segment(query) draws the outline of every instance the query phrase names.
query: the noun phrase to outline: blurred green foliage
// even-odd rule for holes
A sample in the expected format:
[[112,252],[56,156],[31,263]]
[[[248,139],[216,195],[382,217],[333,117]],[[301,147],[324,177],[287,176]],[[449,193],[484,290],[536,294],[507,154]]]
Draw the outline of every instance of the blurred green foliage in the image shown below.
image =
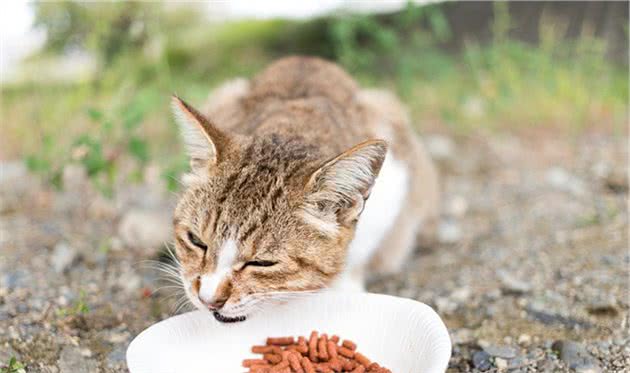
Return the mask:
[[117,180],[142,181],[142,169],[149,163],[159,164],[169,189],[176,189],[178,175],[187,167],[168,105],[169,94],[176,93],[196,104],[202,104],[212,87],[229,78],[252,75],[273,59],[290,54],[318,55],[338,62],[365,85],[383,86],[395,90],[408,104],[418,126],[461,132],[552,127],[574,133],[587,126],[598,126],[622,131],[626,123],[628,95],[628,69],[606,60],[605,43],[586,34],[575,42],[562,39],[556,23],[548,20],[540,24],[542,39],[538,46],[507,38],[511,23],[506,4],[496,3],[492,42],[484,45],[469,42],[459,51],[448,51],[441,47],[454,36],[440,4],[411,6],[393,15],[339,14],[306,21],[252,20],[218,24],[207,22],[196,5],[174,6],[168,4],[136,2],[39,2],[35,5],[37,26],[45,29],[48,36],[44,49],[27,62],[35,64],[44,56],[65,54],[77,50],[89,53],[96,59],[96,71],[91,81],[74,83],[42,82],[2,86],[2,106],[7,133],[8,153],[25,157],[29,167],[59,186],[64,165],[74,161],[83,164],[99,189],[111,195]]

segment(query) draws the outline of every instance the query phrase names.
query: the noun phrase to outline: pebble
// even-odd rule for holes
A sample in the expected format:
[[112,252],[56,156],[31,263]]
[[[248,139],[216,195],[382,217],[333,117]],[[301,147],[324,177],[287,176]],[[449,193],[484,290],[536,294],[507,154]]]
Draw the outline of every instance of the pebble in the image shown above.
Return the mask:
[[617,314],[617,301],[615,297],[611,295],[603,295],[599,294],[593,298],[589,299],[586,307],[588,312],[595,315],[611,315],[613,316]]
[[442,243],[448,244],[452,244],[458,242],[461,238],[462,234],[460,225],[452,219],[446,219],[439,223],[437,235],[438,235],[438,240]]
[[551,167],[547,172],[545,177],[547,182],[553,187],[559,190],[569,192],[575,195],[581,195],[585,194],[586,190],[583,182],[578,178],[571,174],[563,168],[559,167]]
[[454,154],[455,145],[452,139],[448,137],[442,135],[435,134],[424,137],[424,142],[426,146],[429,153],[434,160],[439,161],[447,160],[453,158]]
[[518,343],[521,345],[527,345],[531,343],[531,336],[530,336],[527,334],[521,334],[518,338]]
[[586,349],[582,344],[572,341],[560,340],[553,343],[552,349],[558,353],[560,358],[569,368],[581,373],[594,373],[601,372],[601,369],[597,360]]
[[473,354],[472,359],[474,367],[481,371],[485,371],[490,369],[492,365],[489,354],[482,350],[478,351]]
[[515,358],[517,353],[516,349],[509,346],[499,346],[490,344],[488,345],[482,346],[483,350],[487,353],[492,356],[501,358],[510,359]]
[[495,358],[494,363],[496,367],[500,370],[505,369],[507,369],[508,365],[508,361],[502,358]]
[[66,272],[77,258],[78,257],[78,253],[75,249],[65,242],[58,242],[55,246],[51,255],[50,261],[52,266],[56,273],[61,273]]
[[166,243],[172,241],[172,224],[170,215],[163,212],[146,209],[138,209],[134,208],[126,212],[122,218],[118,227],[118,235],[124,244],[128,247],[140,249],[146,249],[150,248],[155,249],[160,247]]
[[126,355],[126,350],[125,346],[118,346],[109,353],[106,358],[106,363],[109,368],[112,369],[124,364]]
[[455,195],[451,199],[447,201],[445,209],[447,214],[457,218],[462,218],[467,213],[468,209],[468,201],[464,197],[460,195]]
[[520,294],[529,293],[532,288],[531,284],[520,280],[515,277],[510,273],[503,269],[499,269],[497,273],[503,289],[505,293]]
[[66,346],[62,350],[58,361],[58,365],[61,373],[94,373],[99,372],[98,363],[89,357],[85,357],[84,354],[78,347]]

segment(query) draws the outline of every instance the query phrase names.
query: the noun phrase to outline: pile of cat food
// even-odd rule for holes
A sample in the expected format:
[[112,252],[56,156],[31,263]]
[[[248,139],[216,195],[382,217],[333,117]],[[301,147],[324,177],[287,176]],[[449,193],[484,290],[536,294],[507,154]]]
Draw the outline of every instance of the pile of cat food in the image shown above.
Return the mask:
[[389,369],[382,367],[377,362],[372,362],[365,356],[356,350],[356,343],[345,339],[339,346],[339,337],[334,335],[329,338],[325,333],[320,335],[314,330],[308,339],[300,335],[297,340],[293,337],[267,338],[266,345],[252,346],[252,353],[261,354],[263,358],[253,359],[247,359],[242,362],[243,367],[249,368],[249,373],[313,373],[317,372],[326,373],[338,372],[353,373],[392,373]]

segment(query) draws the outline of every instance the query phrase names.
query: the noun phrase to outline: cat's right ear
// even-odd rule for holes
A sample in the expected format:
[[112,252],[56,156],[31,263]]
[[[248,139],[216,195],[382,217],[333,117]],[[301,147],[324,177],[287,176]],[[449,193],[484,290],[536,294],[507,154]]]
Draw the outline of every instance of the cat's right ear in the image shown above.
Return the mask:
[[207,118],[194,108],[178,97],[173,95],[171,100],[172,108],[176,121],[179,125],[181,134],[187,151],[189,155],[191,167],[194,172],[205,171],[219,162],[223,153],[228,145],[229,141],[228,137],[221,131]]

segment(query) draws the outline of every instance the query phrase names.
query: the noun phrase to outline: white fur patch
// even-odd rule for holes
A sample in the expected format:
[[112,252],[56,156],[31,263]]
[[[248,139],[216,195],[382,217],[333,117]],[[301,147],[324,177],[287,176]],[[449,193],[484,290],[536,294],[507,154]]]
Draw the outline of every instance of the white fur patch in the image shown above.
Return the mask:
[[214,296],[219,286],[229,274],[236,258],[237,252],[236,242],[233,240],[227,240],[219,250],[217,254],[217,264],[215,272],[210,275],[204,275],[201,277],[201,281],[199,293],[199,297],[206,303],[212,302],[214,300]]
[[389,151],[371,192],[370,197],[367,201],[363,212],[357,224],[354,238],[349,247],[347,263],[347,270],[363,267],[373,255],[386,235],[392,228],[403,206],[409,187],[409,172],[405,164],[396,160]]

